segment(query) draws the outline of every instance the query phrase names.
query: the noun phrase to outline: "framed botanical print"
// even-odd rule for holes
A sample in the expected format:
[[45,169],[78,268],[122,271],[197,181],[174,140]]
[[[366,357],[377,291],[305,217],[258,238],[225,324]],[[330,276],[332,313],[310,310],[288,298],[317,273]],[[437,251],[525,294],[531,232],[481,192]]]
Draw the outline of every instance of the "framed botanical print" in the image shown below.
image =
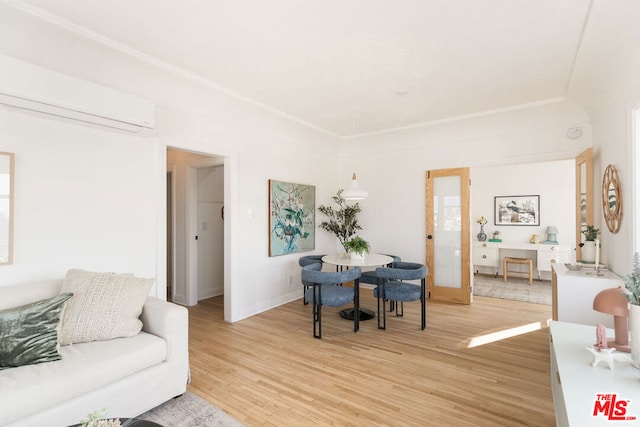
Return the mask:
[[269,256],[276,256],[306,251],[315,250],[315,186],[273,180],[269,180]]

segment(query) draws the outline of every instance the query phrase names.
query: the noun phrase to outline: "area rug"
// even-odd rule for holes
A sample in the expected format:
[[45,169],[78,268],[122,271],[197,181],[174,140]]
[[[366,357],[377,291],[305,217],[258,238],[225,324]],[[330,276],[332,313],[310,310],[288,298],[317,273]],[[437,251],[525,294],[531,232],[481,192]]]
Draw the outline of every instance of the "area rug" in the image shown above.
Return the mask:
[[483,296],[548,305],[552,305],[552,289],[550,281],[533,280],[533,284],[530,286],[527,279],[509,277],[505,284],[501,276],[496,277],[477,274],[474,278],[474,285],[473,294],[479,296]]
[[219,408],[218,408],[195,394],[188,391],[179,397],[173,399],[137,417],[136,418],[155,422],[166,427],[243,427],[244,425]]

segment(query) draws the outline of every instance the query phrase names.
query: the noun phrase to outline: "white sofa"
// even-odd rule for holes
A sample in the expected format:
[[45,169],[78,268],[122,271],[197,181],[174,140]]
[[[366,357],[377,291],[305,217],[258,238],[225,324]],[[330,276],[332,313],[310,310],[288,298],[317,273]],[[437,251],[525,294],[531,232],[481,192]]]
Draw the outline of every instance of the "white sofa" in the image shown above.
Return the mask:
[[[9,427],[42,426],[56,427],[76,424],[93,412],[105,409],[107,417],[134,417],[172,398],[184,393],[189,379],[188,346],[188,313],[186,308],[148,296],[140,318],[143,323],[142,331],[137,336],[61,346],[59,350],[62,360],[0,370],[0,425]],[[0,287],[0,310],[21,306],[60,294],[61,284],[47,284]]]

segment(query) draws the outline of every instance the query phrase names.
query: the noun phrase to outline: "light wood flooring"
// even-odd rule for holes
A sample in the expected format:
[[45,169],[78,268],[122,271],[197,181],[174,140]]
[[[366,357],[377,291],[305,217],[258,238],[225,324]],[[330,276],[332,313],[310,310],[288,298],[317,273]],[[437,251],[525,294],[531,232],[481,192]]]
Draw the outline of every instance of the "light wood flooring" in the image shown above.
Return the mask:
[[[388,317],[387,331],[378,330],[375,319],[361,323],[360,331],[354,335],[352,323],[339,317],[338,308],[324,307],[323,312],[323,339],[312,338],[311,307],[298,300],[233,324],[223,322],[222,296],[203,301],[190,309],[190,350],[192,381],[188,389],[213,403],[248,426],[306,426],[310,425],[371,426],[554,426],[555,422],[550,383],[549,350],[547,321],[551,316],[551,306],[479,297],[470,307],[432,302],[427,303],[427,330],[419,331],[419,303],[405,303],[405,318]],[[538,323],[542,328],[473,347],[474,338],[527,325],[534,329]],[[363,290],[360,305],[374,309],[376,303],[370,291]]]

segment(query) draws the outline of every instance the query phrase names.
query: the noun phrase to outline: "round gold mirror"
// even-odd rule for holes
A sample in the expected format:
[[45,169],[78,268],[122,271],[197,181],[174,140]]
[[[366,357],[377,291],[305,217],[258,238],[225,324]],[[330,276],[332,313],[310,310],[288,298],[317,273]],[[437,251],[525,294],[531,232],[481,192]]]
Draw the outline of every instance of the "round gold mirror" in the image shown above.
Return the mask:
[[623,202],[622,195],[622,188],[617,169],[612,165],[608,165],[604,173],[602,184],[602,204],[605,221],[609,230],[613,233],[617,233],[619,230],[622,217],[622,206]]

